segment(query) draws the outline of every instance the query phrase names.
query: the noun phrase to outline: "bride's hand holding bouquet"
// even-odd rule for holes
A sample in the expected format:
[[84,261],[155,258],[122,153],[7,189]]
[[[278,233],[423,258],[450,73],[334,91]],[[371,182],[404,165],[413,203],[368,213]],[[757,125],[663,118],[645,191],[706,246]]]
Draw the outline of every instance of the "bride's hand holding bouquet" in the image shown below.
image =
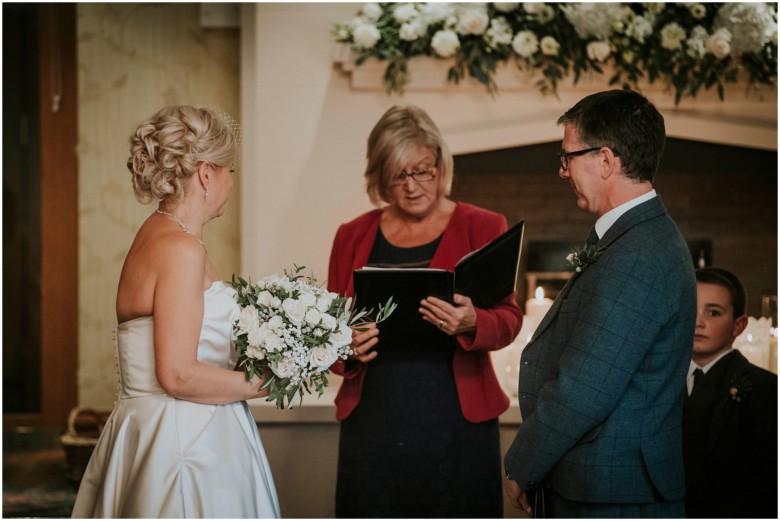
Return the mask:
[[305,267],[294,266],[291,272],[285,271],[283,276],[273,275],[254,283],[233,275],[231,285],[236,291],[236,298],[241,310],[233,327],[235,348],[239,353],[238,366],[244,370],[248,380],[257,375],[264,382],[259,389],[269,389],[267,401],[275,401],[278,408],[292,408],[296,394],[301,404],[304,392],[311,393],[313,387],[321,397],[328,383],[327,374],[334,363],[356,353],[352,350],[353,330],[362,331],[370,323],[379,323],[388,318],[395,308],[392,298],[374,314],[372,310],[353,310],[353,300],[328,291],[311,276],[301,274]]

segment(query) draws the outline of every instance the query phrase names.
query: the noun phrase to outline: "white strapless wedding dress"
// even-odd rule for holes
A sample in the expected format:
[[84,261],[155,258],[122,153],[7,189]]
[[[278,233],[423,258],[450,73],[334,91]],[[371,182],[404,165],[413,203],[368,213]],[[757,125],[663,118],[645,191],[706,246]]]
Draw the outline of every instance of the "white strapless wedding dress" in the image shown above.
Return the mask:
[[[209,517],[232,518],[279,518],[280,509],[269,465],[254,420],[246,403],[242,401],[220,405],[205,405],[176,399],[166,395],[156,379],[155,373],[152,317],[141,317],[119,325],[116,332],[116,348],[119,371],[119,390],[118,399],[99,440],[83,477],[72,514],[76,518],[96,517],[109,518],[180,518]],[[237,357],[231,341],[232,324],[238,313],[233,290],[221,282],[215,282],[205,293],[205,311],[198,349],[198,360],[221,368],[233,369]]]

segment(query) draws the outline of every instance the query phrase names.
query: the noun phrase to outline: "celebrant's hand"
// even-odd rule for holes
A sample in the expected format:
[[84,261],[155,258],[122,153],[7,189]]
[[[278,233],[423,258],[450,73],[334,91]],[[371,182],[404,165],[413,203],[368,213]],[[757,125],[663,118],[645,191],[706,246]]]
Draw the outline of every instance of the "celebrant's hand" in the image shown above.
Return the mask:
[[421,301],[419,310],[425,320],[434,325],[444,332],[450,335],[456,335],[464,333],[472,332],[476,329],[477,315],[474,307],[470,298],[459,294],[454,294],[454,306],[445,301],[435,297],[428,297]]
[[533,515],[532,509],[528,503],[525,494],[517,483],[511,479],[505,474],[503,477],[503,485],[504,491],[511,504],[516,508],[521,509],[529,516]]
[[358,327],[353,327],[352,342],[350,346],[354,354],[349,356],[349,360],[356,360],[362,362],[368,362],[374,359],[379,354],[375,351],[371,351],[378,341],[378,337],[379,331],[375,323],[362,324]]

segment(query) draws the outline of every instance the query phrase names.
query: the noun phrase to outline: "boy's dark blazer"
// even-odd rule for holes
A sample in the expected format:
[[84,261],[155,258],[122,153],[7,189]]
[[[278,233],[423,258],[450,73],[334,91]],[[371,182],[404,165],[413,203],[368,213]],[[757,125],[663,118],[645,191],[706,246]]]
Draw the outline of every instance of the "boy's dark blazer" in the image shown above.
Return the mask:
[[777,376],[750,363],[740,352],[735,350],[718,361],[697,383],[691,396],[685,399],[683,423],[683,433],[686,479],[686,512],[688,517],[725,518],[776,518],[778,497],[777,480],[777,406]]

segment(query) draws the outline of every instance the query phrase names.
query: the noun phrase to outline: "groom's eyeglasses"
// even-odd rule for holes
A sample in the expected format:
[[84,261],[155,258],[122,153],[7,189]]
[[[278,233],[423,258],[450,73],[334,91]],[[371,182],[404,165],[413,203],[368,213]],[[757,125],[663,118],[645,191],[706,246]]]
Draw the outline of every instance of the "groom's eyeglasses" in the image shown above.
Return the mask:
[[604,147],[595,147],[571,152],[561,152],[556,155],[560,158],[559,159],[562,167],[564,171],[568,170],[569,160],[573,157],[581,156],[588,153],[600,150],[600,149]]

